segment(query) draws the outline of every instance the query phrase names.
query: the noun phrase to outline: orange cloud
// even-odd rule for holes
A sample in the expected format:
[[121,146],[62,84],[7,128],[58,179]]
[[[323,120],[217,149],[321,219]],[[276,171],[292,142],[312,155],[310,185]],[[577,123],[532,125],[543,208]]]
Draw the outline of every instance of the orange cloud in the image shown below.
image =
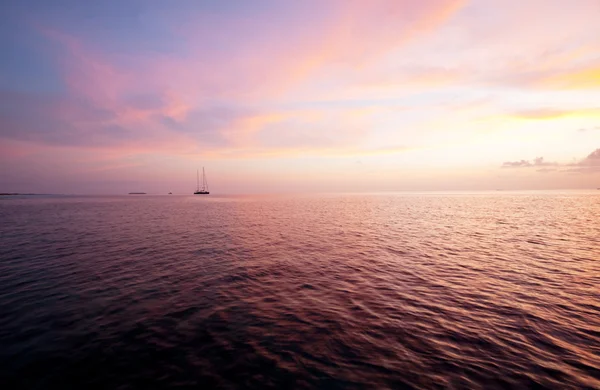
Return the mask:
[[580,69],[569,72],[560,73],[546,77],[539,81],[539,85],[547,88],[560,89],[600,89],[600,65],[591,67]]
[[289,117],[289,114],[276,112],[274,113],[267,113],[248,116],[240,118],[234,121],[230,129],[224,129],[229,139],[236,145],[244,145],[249,146],[253,144],[255,135],[259,132],[266,126],[282,122]]
[[336,63],[353,68],[360,69],[379,60],[381,56],[399,48],[408,42],[432,31],[446,21],[466,4],[467,0],[381,0],[368,2],[354,0],[339,2],[339,16],[328,23],[332,26],[314,41],[309,42],[296,53],[288,58],[294,58],[286,72],[286,83],[298,83],[310,73],[327,64]]
[[228,159],[249,159],[272,158],[320,157],[349,157],[376,156],[394,154],[400,153],[416,149],[416,148],[404,146],[393,146],[382,148],[336,147],[295,147],[291,146],[286,148],[280,148],[276,149],[270,148],[237,148],[223,149],[207,151],[204,155],[204,157],[211,160]]
[[570,110],[551,108],[543,108],[527,110],[522,110],[515,112],[512,116],[517,118],[535,120],[548,120],[566,117],[582,117],[589,116],[593,117],[600,116],[600,108],[596,108],[578,109]]

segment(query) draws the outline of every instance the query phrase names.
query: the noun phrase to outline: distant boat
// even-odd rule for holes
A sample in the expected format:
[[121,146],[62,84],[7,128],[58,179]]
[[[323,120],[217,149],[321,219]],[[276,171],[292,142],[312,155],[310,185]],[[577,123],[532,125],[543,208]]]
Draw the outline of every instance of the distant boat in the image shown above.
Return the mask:
[[170,194],[172,194],[172,192],[167,193]]
[[204,168],[203,166],[202,185],[203,186],[200,186],[199,173],[199,171],[197,171],[197,190],[193,193],[196,194],[209,194],[209,191]]
[[143,192],[131,192],[128,194],[133,195],[143,195],[147,193]]

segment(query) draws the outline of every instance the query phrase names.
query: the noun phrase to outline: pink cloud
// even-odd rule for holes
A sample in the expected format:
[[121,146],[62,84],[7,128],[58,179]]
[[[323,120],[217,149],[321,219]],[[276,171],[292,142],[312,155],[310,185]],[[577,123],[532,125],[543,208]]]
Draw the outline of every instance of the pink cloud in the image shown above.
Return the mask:
[[470,2],[453,18],[422,44],[412,48],[404,55],[425,65],[442,65],[446,70],[460,74],[454,81],[454,85],[486,88],[499,86],[535,90],[588,89],[597,88],[598,52],[600,48],[600,25],[596,22],[600,9],[600,3],[594,0],[582,0],[572,4],[567,4],[559,0],[534,0],[525,2],[508,0]]
[[[224,98],[247,102],[259,99],[274,99],[303,84],[317,72],[332,65],[359,69],[375,62],[384,54],[399,48],[412,40],[431,32],[458,11],[465,1],[459,0],[381,0],[367,3],[360,1],[343,1],[319,2],[318,13],[314,7],[300,9],[299,15],[262,14],[264,20],[251,20],[237,18],[217,21],[200,19],[189,26],[179,28],[181,38],[187,40],[190,51],[180,58],[160,58],[148,67],[153,79],[169,75],[171,84],[179,91],[189,96],[195,95],[197,99]],[[217,43],[232,36],[244,36],[244,45],[233,39],[224,46],[224,54],[218,53],[212,58],[213,52],[206,52],[204,45],[207,39],[215,39]],[[272,21],[282,19],[280,23]]]
[[[231,30],[231,39],[261,26],[263,21],[238,19],[212,20],[207,27],[178,28],[188,42],[187,52],[169,56],[145,53],[132,60],[117,54],[107,55],[84,40],[53,28],[41,27],[42,33],[62,46],[62,52],[57,54],[71,98],[51,102],[49,112],[43,114],[55,120],[63,138],[70,138],[74,144],[101,147],[119,148],[125,151],[164,149],[181,150],[186,153],[217,148],[264,148],[266,144],[258,138],[276,125],[279,141],[270,143],[274,149],[297,141],[318,149],[339,145],[339,140],[332,143],[331,138],[352,140],[354,130],[342,120],[337,136],[317,137],[310,134],[322,132],[322,125],[303,122],[298,115],[271,109],[260,109],[244,113],[244,106],[256,101],[272,101],[283,92],[301,84],[312,72],[339,61],[350,66],[365,66],[380,56],[432,31],[453,15],[466,2],[457,0],[400,1],[382,0],[374,3],[333,1],[325,5],[321,16],[314,18],[315,24],[307,25],[305,20],[295,19],[298,24],[290,27],[282,38],[269,29],[257,30],[255,36],[243,35],[244,40],[228,42],[226,58],[204,50],[204,44],[212,38],[205,34]],[[224,123],[209,123],[209,133],[201,129],[207,118],[199,118],[200,113],[213,115],[211,106],[218,100],[225,100],[236,107]],[[295,120],[313,127],[307,130],[291,124]],[[102,117],[91,115],[91,109],[104,113]],[[430,74],[429,79],[446,77]],[[306,10],[306,16],[310,16],[314,9]],[[41,134],[37,140],[48,140]],[[285,27],[275,23],[272,28]],[[22,128],[18,131],[25,134],[27,129]]]
[[431,32],[445,22],[465,4],[465,0],[383,0],[368,2],[355,0],[336,2],[338,9],[334,18],[329,21],[323,35],[301,48],[302,52],[299,56],[302,60],[293,68],[292,73],[300,77],[320,66],[332,62],[339,62],[360,68],[377,60],[382,55],[398,48],[412,40]]
[[[429,87],[464,85],[478,80],[488,82],[496,77],[498,83],[532,84],[580,61],[586,62],[591,52],[578,49],[580,56],[569,56],[565,50],[547,50],[544,64],[518,57],[495,68],[494,55],[510,57],[521,48],[535,48],[539,42],[554,42],[552,37],[536,34],[548,28],[545,21],[540,22],[544,27],[526,25],[526,31],[537,32],[520,40],[515,29],[499,29],[497,24],[486,25],[492,15],[468,2],[459,0],[382,0],[373,2],[353,1],[328,1],[315,15],[314,8],[300,6],[299,16],[289,9],[278,22],[268,10],[258,19],[239,17],[223,19],[214,15],[203,15],[193,25],[177,26],[177,32],[187,45],[183,52],[164,54],[144,52],[132,59],[121,53],[108,53],[86,41],[54,29],[42,28],[44,34],[61,45],[64,51],[58,55],[71,98],[52,103],[45,115],[59,120],[57,126],[79,146],[117,148],[126,151],[171,151],[189,155],[201,151],[214,155],[242,150],[244,155],[263,154],[268,150],[290,152],[313,150],[324,151],[336,147],[351,151],[368,138],[372,123],[367,120],[357,123],[350,110],[324,115],[316,110],[286,110],[271,105],[282,97],[327,98],[331,99],[375,97],[387,93],[394,97]],[[470,17],[460,35],[466,48],[464,61],[485,53],[473,63],[435,61],[435,55],[412,58],[395,66],[385,66],[388,56],[402,50],[411,55],[411,43],[424,42],[426,47],[447,29],[462,25],[465,17]],[[511,2],[496,15],[504,22],[525,22],[536,7]],[[517,116],[535,119],[553,118],[570,114],[562,108],[516,112]],[[487,72],[472,71],[481,59],[491,63]],[[560,11],[540,1],[536,6],[550,10],[551,21]],[[331,90],[318,86],[322,79],[334,84]],[[483,13],[482,22],[472,16],[474,11]],[[318,120],[307,120],[307,115],[316,115]],[[214,40],[218,48],[209,45]],[[27,133],[22,126],[18,132]]]

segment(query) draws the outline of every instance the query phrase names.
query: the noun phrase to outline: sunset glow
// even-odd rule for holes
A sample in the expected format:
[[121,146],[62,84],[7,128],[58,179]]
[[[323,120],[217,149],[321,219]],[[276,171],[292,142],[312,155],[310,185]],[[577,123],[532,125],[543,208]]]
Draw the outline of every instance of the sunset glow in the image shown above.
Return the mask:
[[1,5],[0,50],[0,192],[119,193],[130,191],[189,193],[195,186],[196,168],[205,166],[214,193],[306,191],[466,190],[600,188],[600,53],[600,3],[596,0],[481,0],[181,1],[176,4],[152,0],[92,2],[8,2]]

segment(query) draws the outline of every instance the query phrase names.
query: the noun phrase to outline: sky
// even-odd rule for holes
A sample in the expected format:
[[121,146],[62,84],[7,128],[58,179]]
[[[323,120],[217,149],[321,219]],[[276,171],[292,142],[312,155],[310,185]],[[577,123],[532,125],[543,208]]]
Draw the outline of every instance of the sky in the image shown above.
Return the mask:
[[193,0],[129,0],[90,2],[75,0],[4,0],[0,8],[0,192],[115,194],[136,191],[190,194],[196,187],[196,170],[204,166],[212,193],[344,192],[423,190],[579,189],[600,187],[600,1],[596,0]]

